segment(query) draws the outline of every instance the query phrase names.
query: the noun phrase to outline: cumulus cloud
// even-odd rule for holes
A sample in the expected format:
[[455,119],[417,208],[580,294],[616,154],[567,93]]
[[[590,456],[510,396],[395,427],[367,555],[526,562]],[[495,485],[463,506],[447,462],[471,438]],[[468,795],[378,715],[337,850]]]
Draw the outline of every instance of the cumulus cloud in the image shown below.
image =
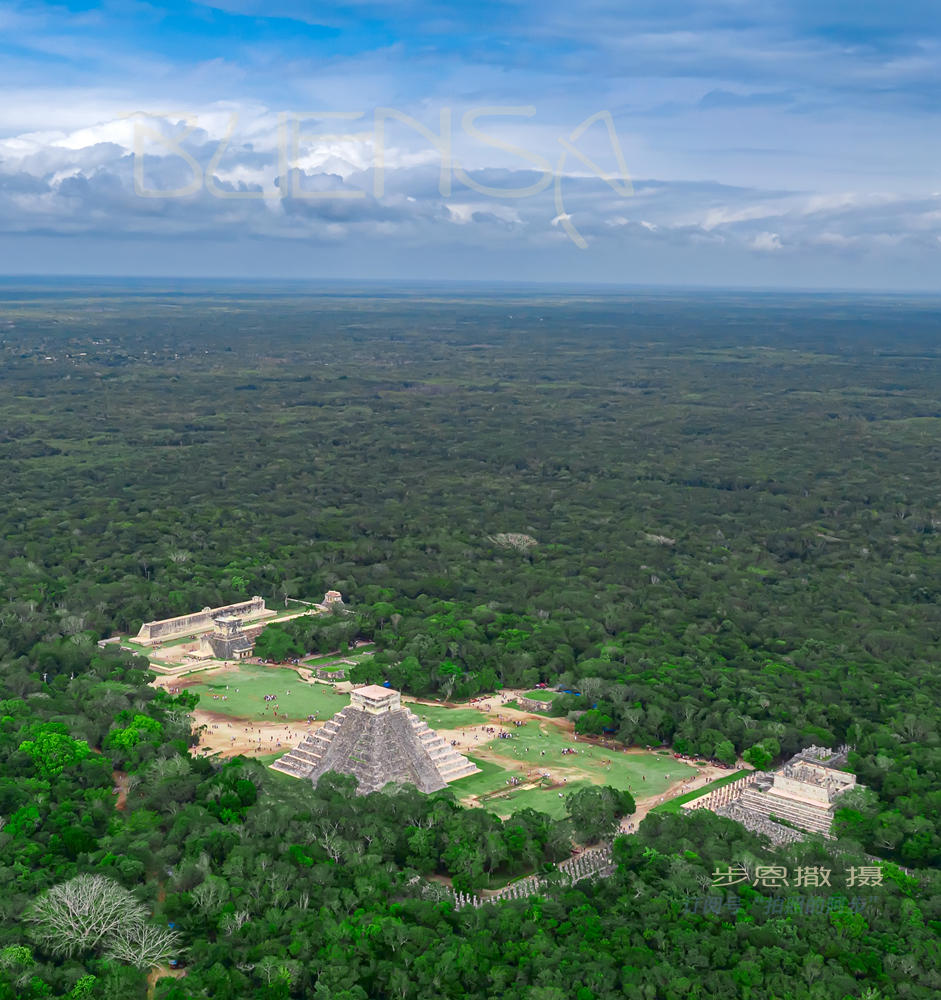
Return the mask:
[[[495,167],[473,171],[469,179],[449,170],[444,195],[440,153],[418,134],[384,151],[381,196],[376,196],[376,138],[360,123],[342,123],[342,129],[360,128],[359,136],[312,132],[300,143],[285,137],[284,122],[273,112],[258,107],[241,115],[239,132],[233,132],[231,108],[210,109],[195,121],[150,116],[109,120],[70,131],[14,134],[0,141],[0,231],[140,235],[218,238],[227,232],[270,239],[405,238],[432,243],[452,238],[456,227],[464,240],[486,242],[488,233],[518,239],[521,245],[546,243],[571,226],[589,243],[735,246],[766,253],[805,246],[818,252],[897,248],[913,241],[936,245],[941,229],[941,199],[936,195],[917,198],[877,192],[813,193],[731,186],[718,183],[645,179],[635,181],[632,198],[586,172],[562,174],[553,181],[538,170]],[[529,198],[515,196],[528,188],[538,192]]]
[[[870,261],[929,259],[939,251],[941,202],[935,193],[935,113],[924,99],[941,81],[938,40],[911,13],[923,0],[908,0],[877,11],[850,1],[745,4],[738,0],[600,0],[503,3],[484,0],[470,12],[421,0],[348,0],[312,5],[296,0],[207,0],[179,13],[171,26],[160,8],[134,0],[81,13],[43,2],[0,5],[0,29],[17,35],[0,86],[0,235],[151,241],[247,239],[357,247],[428,246],[430,259],[444,246],[576,252],[574,242],[602,252],[605,260],[684,260],[688,277],[723,259],[732,278],[743,259],[770,269],[804,261]],[[576,140],[587,159],[563,155],[561,140],[601,109],[610,109],[635,186],[615,191],[585,165],[598,163],[614,178],[620,169],[605,128],[598,123]],[[373,113],[391,105],[416,121],[391,118],[380,150]],[[486,107],[483,141],[463,129],[463,113]],[[282,116],[282,108],[351,111],[347,117]],[[558,257],[553,273],[566,275],[570,258]],[[452,143],[439,133],[450,114]],[[448,147],[453,161],[442,171],[442,151]],[[516,108],[514,114],[493,114],[493,106]]]
[[761,251],[774,251],[782,249],[781,237],[776,233],[764,231],[757,234],[750,240],[750,245],[753,249]]

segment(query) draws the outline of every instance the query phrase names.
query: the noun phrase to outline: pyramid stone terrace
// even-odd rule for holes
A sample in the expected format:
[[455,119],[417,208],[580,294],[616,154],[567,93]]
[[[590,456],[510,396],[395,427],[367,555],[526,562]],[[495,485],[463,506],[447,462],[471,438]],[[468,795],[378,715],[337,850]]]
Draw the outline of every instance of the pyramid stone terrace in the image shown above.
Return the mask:
[[243,627],[241,618],[234,615],[225,614],[214,618],[215,628],[213,632],[203,638],[202,645],[207,653],[216,659],[225,660],[235,660],[244,659],[251,655],[254,645],[254,640],[247,635]]
[[402,706],[400,692],[376,685],[369,685],[354,690],[351,695],[351,703],[272,765],[273,769],[316,783],[323,774],[329,771],[355,775],[358,782],[358,794],[364,794],[381,789],[390,782],[413,784],[422,791],[428,793],[443,789],[450,782],[477,772],[478,768],[408,709]]
[[[830,838],[834,811],[838,806],[838,798],[850,789],[858,787],[855,775],[838,769],[846,762],[849,747],[843,747],[835,752],[827,748],[812,746],[798,753],[768,778],[764,776],[742,787],[742,792],[715,812],[737,820],[748,828],[771,835],[773,825],[786,832],[795,827],[802,831]],[[782,833],[781,839],[794,839]],[[774,822],[783,819],[788,825]]]

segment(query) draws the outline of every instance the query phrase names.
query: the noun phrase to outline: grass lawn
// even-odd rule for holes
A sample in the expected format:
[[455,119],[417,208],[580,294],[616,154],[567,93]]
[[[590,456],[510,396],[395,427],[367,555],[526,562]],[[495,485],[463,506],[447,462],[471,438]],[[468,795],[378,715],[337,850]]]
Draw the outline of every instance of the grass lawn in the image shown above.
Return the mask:
[[373,656],[375,652],[375,647],[371,645],[366,647],[362,647],[352,650],[345,654],[342,654],[340,658],[356,661],[369,658]]
[[[188,689],[200,695],[199,708],[236,718],[273,719],[275,711],[293,721],[303,721],[311,714],[322,720],[329,718],[349,703],[349,694],[338,694],[333,687],[325,684],[309,684],[302,681],[293,669],[243,664],[236,669],[193,685]],[[264,699],[265,694],[278,694],[278,702],[266,703]]]
[[547,689],[538,689],[526,692],[522,695],[525,698],[539,701],[550,702],[561,696],[561,692]]
[[532,808],[558,819],[565,815],[564,798],[559,798],[559,790],[564,794],[589,784],[585,781],[569,782],[565,789],[545,789],[541,788],[519,789],[510,789],[505,782],[514,773],[506,770],[494,762],[474,757],[469,757],[481,769],[480,773],[459,780],[448,785],[460,800],[472,796],[484,796],[496,792],[506,793],[480,800],[482,807],[503,817],[525,808]]
[[369,658],[374,654],[375,650],[374,646],[370,645],[346,653],[342,652],[331,652],[313,655],[304,659],[304,666],[316,667],[326,663],[334,663],[340,660],[350,660],[354,662]]
[[208,633],[211,630],[203,628],[197,632],[188,634],[184,636],[166,641],[162,641],[155,647],[149,647],[157,650],[179,646],[198,641],[200,636]]
[[565,795],[591,784],[586,781],[570,782],[563,789],[545,789],[541,788],[512,790],[504,797],[496,798],[483,803],[484,807],[505,818],[515,812],[528,808],[544,813],[555,819],[561,819],[566,815],[565,806]]
[[480,768],[480,773],[463,778],[449,784],[448,787],[454,790],[455,794],[459,799],[471,796],[479,796],[506,787],[506,780],[510,773],[496,763],[467,755],[470,760]]
[[650,812],[676,813],[682,812],[681,806],[685,803],[700,797],[711,791],[731,783],[749,772],[743,769],[722,777],[696,790],[670,800],[654,807]]
[[[482,746],[479,755],[470,757],[482,771],[450,785],[459,799],[477,798],[480,806],[505,817],[522,808],[532,808],[557,818],[565,815],[565,795],[590,784],[607,784],[620,789],[629,789],[638,798],[660,794],[675,780],[696,773],[694,769],[672,758],[667,760],[653,754],[624,754],[610,749],[572,741],[570,735],[554,726],[533,720],[521,727],[513,727],[514,738],[510,740],[495,739]],[[563,787],[547,788],[538,787],[514,788],[506,785],[510,776],[521,776],[520,765],[533,765],[552,774],[553,779],[568,778]],[[505,766],[489,758],[490,752],[520,764]],[[563,756],[561,750],[574,747],[579,753]]]
[[[507,740],[496,739],[485,745],[485,750],[550,772],[568,777],[569,784],[583,779],[631,791],[637,798],[660,794],[674,781],[698,773],[695,769],[671,757],[664,758],[651,754],[627,754],[613,749],[573,741],[569,734],[550,724],[531,721],[520,727],[512,727],[513,739]],[[575,748],[576,754],[563,756],[561,750]]]
[[435,706],[403,701],[403,704],[435,730],[442,729],[449,730],[468,728],[473,726],[494,725],[488,719],[487,715],[475,709],[449,709],[442,706]]

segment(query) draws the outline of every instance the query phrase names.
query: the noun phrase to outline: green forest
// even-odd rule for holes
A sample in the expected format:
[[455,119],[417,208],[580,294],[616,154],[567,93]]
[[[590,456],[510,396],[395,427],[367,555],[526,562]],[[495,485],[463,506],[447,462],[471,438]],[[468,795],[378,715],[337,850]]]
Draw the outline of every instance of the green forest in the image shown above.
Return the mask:
[[[28,287],[0,283],[0,818],[0,999],[390,998],[875,1000],[935,998],[941,990],[941,747],[939,741],[941,594],[941,302],[924,297],[740,294],[473,294],[465,289],[400,291],[93,283]],[[155,690],[146,659],[96,642],[149,621],[251,597],[316,600],[338,589],[349,612],[291,620],[262,634],[275,658],[374,641],[377,653],[352,667],[352,679],[446,700],[545,683],[566,691],[552,706],[585,733],[770,769],[806,745],[852,745],[849,763],[862,786],[836,814],[835,839],[779,847],[708,811],[651,813],[634,834],[616,839],[611,877],[553,887],[552,873],[571,847],[607,839],[634,805],[601,788],[556,821],[526,808],[506,819],[458,805],[451,790],[425,796],[409,788],[358,797],[340,775],[310,787],[241,757],[227,763],[191,757],[193,695]],[[798,887],[712,886],[716,870],[767,865],[833,868],[833,885],[801,912]],[[457,909],[442,883],[474,892],[535,871],[550,877],[532,898]],[[881,861],[881,884],[844,890],[843,871]],[[175,976],[148,974],[173,960]]]

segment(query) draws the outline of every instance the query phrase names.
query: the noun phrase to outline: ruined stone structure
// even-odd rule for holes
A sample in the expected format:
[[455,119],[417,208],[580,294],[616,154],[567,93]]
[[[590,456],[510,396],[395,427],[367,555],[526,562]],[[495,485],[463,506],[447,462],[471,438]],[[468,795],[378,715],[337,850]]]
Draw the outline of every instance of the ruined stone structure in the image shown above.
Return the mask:
[[556,876],[531,875],[512,883],[502,889],[492,892],[485,898],[436,885],[428,884],[429,894],[438,893],[453,900],[456,909],[471,907],[478,908],[486,903],[494,903],[502,900],[525,899],[538,894],[548,886],[569,886],[588,879],[608,877],[616,870],[610,843],[605,843],[559,863]]
[[755,832],[766,834],[776,843],[786,843],[802,838],[802,832],[831,837],[831,826],[839,795],[858,786],[854,775],[839,769],[846,761],[849,748],[844,746],[835,752],[828,748],[812,746],[797,754],[771,775],[754,774],[684,805],[685,809],[710,808],[718,814],[734,819]]
[[243,627],[241,618],[234,615],[218,615],[214,620],[216,627],[212,633],[203,637],[200,647],[200,654],[207,655],[220,660],[237,660],[244,659],[251,655],[254,645],[254,639],[250,638]]
[[208,631],[214,628],[215,618],[226,615],[235,616],[243,620],[272,616],[276,613],[266,608],[263,597],[255,596],[251,600],[213,609],[207,607],[196,613],[169,619],[144,623],[133,641],[145,645],[152,645],[182,637]]
[[358,794],[364,794],[381,789],[389,782],[410,783],[427,793],[445,788],[447,783],[477,772],[478,768],[455,750],[412,712],[402,706],[399,692],[375,684],[353,690],[350,704],[271,766],[275,769],[299,778],[307,778],[316,783],[322,774],[332,771],[354,775],[358,781]]
[[518,705],[525,710],[539,712],[550,712],[552,708],[553,703],[551,699],[545,701],[537,699],[518,696],[516,700]]
[[323,600],[314,606],[324,613],[328,613],[337,610],[344,610],[344,604],[341,592],[334,590],[330,590],[325,593]]

